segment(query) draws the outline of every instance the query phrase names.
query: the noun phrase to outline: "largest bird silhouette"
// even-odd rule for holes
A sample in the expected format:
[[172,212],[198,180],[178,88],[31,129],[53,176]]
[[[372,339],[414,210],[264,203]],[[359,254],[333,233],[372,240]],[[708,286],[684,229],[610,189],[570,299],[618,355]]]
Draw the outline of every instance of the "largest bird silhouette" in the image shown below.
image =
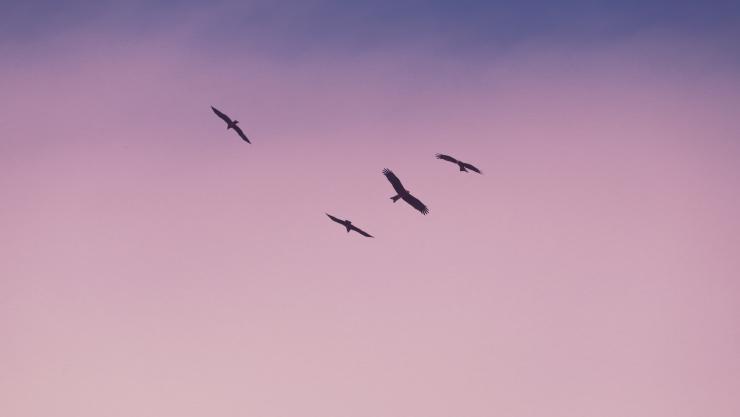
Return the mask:
[[459,167],[460,171],[464,172],[468,172],[468,168],[469,169],[477,173],[482,174],[480,170],[471,164],[460,161],[453,157],[447,155],[441,154],[436,154],[436,158],[454,163],[456,163]]
[[362,235],[368,237],[372,238],[373,236],[362,230],[353,225],[351,221],[347,220],[342,220],[327,213],[325,214],[333,221],[342,225],[346,228],[347,233],[348,233],[352,230],[353,230]]
[[415,197],[407,190],[403,186],[401,182],[395,174],[390,170],[386,168],[383,173],[392,185],[397,194],[391,198],[394,203],[398,200],[402,199],[418,211],[425,215],[429,212],[429,209],[419,200]]
[[227,126],[227,130],[230,129],[234,129],[241,138],[248,143],[252,144],[251,143],[240,127],[237,124],[240,122],[237,120],[233,120],[228,116],[211,105],[211,107],[214,113],[219,117],[226,122]]

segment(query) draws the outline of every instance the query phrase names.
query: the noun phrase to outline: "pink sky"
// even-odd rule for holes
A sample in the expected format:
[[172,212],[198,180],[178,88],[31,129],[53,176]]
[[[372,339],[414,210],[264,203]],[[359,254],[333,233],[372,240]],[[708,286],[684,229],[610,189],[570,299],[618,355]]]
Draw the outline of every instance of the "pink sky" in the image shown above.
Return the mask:
[[[70,52],[63,40],[48,54],[16,54],[0,68],[0,254],[0,415],[11,417],[195,416],[510,417],[732,417],[740,415],[740,306],[740,218],[740,77],[710,51],[637,39],[601,49],[560,49],[533,43],[470,65],[399,48],[338,58],[327,55],[289,62],[247,51],[195,53],[167,38],[143,44],[92,42]],[[394,193],[380,171],[389,167],[432,209],[427,217],[388,199]],[[212,104],[239,119],[254,145],[244,144],[209,111]],[[478,165],[486,175],[465,175],[433,157],[441,151]],[[350,219],[378,238],[363,239],[328,221],[323,212]]]

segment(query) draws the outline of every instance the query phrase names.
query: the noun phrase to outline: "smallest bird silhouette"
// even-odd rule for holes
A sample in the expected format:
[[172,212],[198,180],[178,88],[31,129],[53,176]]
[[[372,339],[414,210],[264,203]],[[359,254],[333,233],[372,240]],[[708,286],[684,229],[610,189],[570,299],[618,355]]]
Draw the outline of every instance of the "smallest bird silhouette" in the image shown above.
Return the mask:
[[351,221],[347,220],[342,220],[327,213],[325,213],[331,220],[342,225],[346,228],[348,234],[351,230],[353,230],[362,235],[368,237],[373,238],[373,236],[353,225]]
[[460,161],[450,156],[442,154],[436,154],[436,158],[454,163],[458,165],[460,171],[464,172],[468,172],[468,169],[480,174],[483,174],[480,170],[471,164]]
[[241,138],[248,143],[252,144],[251,143],[240,127],[236,125],[240,122],[237,120],[233,120],[228,116],[211,105],[211,107],[214,113],[219,117],[226,122],[227,126],[227,130],[230,129],[234,129]]

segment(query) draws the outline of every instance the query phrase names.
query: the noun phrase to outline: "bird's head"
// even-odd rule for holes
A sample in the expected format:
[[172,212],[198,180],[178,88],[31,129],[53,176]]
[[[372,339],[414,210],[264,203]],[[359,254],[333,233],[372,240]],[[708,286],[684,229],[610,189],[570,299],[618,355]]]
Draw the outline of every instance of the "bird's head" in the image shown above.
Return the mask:
[[239,123],[239,121],[237,120],[233,120],[233,124],[235,125]]

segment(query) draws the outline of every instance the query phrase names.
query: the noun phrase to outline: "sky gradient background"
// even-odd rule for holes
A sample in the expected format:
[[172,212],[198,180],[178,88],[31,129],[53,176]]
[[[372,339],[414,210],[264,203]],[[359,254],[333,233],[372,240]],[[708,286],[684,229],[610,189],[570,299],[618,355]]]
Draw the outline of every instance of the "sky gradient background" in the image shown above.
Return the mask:
[[[492,417],[732,417],[740,415],[740,77],[740,9],[736,2],[601,1],[445,2],[440,1],[170,2],[37,2],[0,4],[0,415],[10,417],[250,416],[271,417]],[[390,167],[431,210],[427,217],[388,199],[394,193],[380,171]],[[208,109],[211,104],[240,120],[253,145],[243,143]],[[460,174],[455,166],[433,159],[441,151],[480,166],[484,176]],[[323,212],[350,219],[378,238],[364,239],[328,221]]]

